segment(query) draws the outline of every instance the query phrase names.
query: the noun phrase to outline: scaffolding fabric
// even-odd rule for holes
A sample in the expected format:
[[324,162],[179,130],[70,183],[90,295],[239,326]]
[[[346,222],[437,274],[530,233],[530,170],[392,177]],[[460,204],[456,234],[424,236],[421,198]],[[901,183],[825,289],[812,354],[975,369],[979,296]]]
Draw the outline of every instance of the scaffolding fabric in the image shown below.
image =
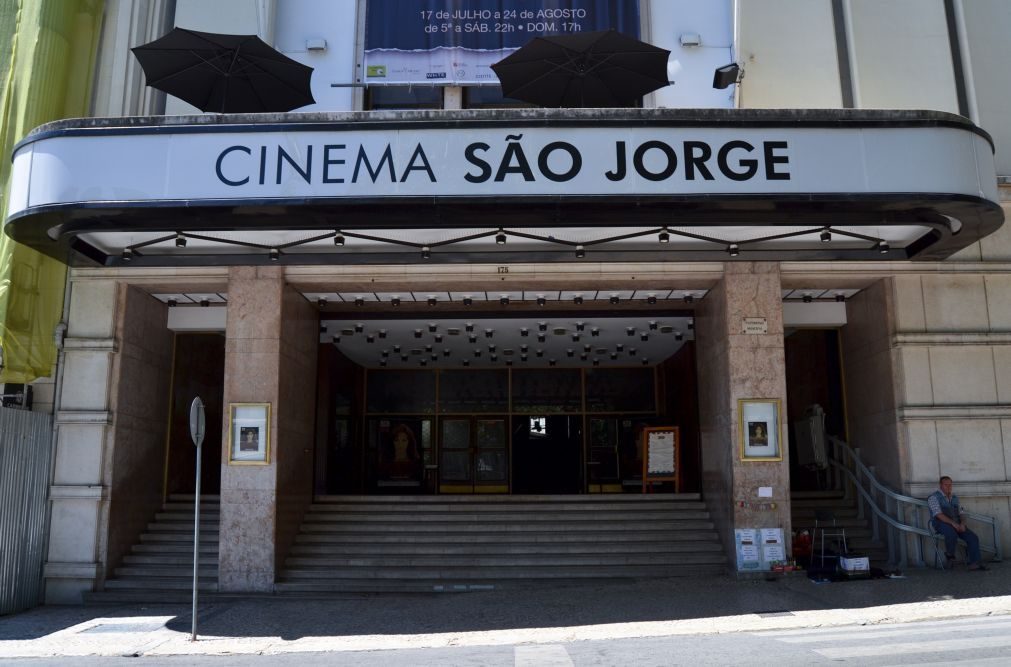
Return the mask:
[[[3,186],[2,213],[6,221],[11,163],[10,158],[14,145],[34,127],[53,120],[87,115],[104,0],[10,0],[0,3],[0,182]],[[62,264],[14,241],[2,233],[0,237],[0,345],[3,355],[3,368],[0,372],[0,382],[25,383],[50,374],[56,359],[54,331],[61,318],[66,269]]]

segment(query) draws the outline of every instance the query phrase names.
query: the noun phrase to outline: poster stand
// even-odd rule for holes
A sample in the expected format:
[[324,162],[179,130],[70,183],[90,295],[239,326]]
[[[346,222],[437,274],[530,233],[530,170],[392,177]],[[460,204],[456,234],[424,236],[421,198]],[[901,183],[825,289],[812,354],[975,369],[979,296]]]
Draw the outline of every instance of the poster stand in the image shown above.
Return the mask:
[[675,492],[680,492],[679,475],[679,467],[680,444],[679,429],[677,426],[647,427],[642,430],[642,458],[643,462],[642,483],[642,493],[651,493],[653,483],[669,481],[674,483]]

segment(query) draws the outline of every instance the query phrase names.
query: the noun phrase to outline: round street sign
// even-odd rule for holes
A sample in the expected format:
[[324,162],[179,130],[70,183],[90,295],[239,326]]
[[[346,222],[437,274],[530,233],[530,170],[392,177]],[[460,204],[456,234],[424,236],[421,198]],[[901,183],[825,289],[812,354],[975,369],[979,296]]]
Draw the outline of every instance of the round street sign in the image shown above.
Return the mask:
[[201,445],[204,439],[206,427],[204,406],[202,400],[197,396],[192,402],[190,408],[190,416],[189,420],[190,434],[194,444],[198,447]]

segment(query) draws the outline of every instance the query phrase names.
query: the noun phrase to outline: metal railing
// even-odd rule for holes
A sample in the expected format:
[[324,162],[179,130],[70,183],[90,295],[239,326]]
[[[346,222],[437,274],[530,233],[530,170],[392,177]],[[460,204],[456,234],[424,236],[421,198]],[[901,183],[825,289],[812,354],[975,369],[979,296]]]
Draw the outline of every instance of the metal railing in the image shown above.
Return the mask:
[[[921,567],[925,565],[924,552],[934,554],[936,541],[944,539],[929,527],[931,517],[927,501],[897,493],[880,483],[874,474],[873,466],[867,466],[861,461],[859,448],[853,448],[838,438],[827,436],[831,447],[830,463],[835,488],[843,491],[847,499],[856,496],[858,519],[870,519],[873,540],[881,542],[883,533],[888,548],[889,562],[905,568],[909,563]],[[981,552],[993,554],[993,561],[1002,561],[1002,548],[997,518],[964,510],[962,515],[983,530],[973,530],[980,538]]]

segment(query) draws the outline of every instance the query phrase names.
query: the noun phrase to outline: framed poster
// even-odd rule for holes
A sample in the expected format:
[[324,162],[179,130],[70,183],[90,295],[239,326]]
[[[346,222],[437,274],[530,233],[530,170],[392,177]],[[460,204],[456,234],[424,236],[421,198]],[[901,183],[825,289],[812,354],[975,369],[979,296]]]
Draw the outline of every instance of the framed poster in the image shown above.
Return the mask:
[[679,489],[679,468],[678,464],[679,450],[679,427],[647,427],[643,429],[643,471],[642,480],[644,493],[652,483],[666,481],[674,482],[676,493]]
[[265,465],[269,463],[270,403],[265,403],[230,403],[229,436],[228,443],[229,451],[228,464],[253,464]]
[[741,459],[745,461],[782,461],[781,424],[781,399],[738,399],[740,449]]

